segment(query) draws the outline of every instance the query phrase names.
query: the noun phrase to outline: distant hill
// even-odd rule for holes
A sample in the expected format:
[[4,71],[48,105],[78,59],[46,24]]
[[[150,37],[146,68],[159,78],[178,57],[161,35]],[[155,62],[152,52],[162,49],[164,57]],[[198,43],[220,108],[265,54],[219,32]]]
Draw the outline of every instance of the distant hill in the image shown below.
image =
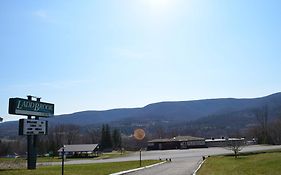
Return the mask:
[[[63,115],[56,116],[49,119],[49,126],[52,126],[60,124],[73,124],[82,126],[97,125],[104,123],[110,123],[118,127],[133,127],[141,124],[142,126],[151,127],[153,123],[166,123],[162,126],[176,125],[177,127],[187,122],[201,123],[207,126],[215,124],[225,126],[229,125],[242,127],[254,122],[253,110],[267,105],[269,110],[269,118],[271,119],[280,115],[281,110],[281,93],[277,93],[265,97],[246,99],[223,98],[221,99],[211,99],[190,101],[168,102],[163,102],[150,104],[142,108],[116,109],[101,111],[86,111]],[[0,136],[4,136],[7,131],[10,135],[13,127],[17,127],[17,122],[5,122],[0,124]],[[15,128],[13,133],[17,133],[17,128]]]

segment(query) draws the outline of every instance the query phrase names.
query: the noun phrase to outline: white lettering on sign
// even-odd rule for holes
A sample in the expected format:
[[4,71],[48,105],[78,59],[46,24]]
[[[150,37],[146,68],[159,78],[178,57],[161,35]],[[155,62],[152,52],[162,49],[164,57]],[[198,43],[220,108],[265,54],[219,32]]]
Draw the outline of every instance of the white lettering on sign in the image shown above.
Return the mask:
[[33,111],[48,110],[53,110],[53,106],[52,105],[48,105],[43,103],[38,103],[31,101],[23,101],[19,100],[17,105],[17,109],[20,109],[18,110],[25,108],[32,108],[35,110]]
[[10,98],[9,101],[9,114],[24,115],[32,116],[45,117],[50,117],[54,115],[54,104],[46,103],[38,101],[33,101],[24,99],[16,98]]

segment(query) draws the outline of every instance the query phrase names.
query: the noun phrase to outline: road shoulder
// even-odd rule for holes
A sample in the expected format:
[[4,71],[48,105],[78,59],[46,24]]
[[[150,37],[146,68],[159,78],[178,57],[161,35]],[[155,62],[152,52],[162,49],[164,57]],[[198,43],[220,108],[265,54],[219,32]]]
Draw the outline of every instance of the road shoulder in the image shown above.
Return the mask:
[[123,171],[115,173],[109,174],[112,175],[121,175],[137,171],[145,169],[150,168],[161,165],[167,162],[165,161],[151,165],[147,166],[134,169]]

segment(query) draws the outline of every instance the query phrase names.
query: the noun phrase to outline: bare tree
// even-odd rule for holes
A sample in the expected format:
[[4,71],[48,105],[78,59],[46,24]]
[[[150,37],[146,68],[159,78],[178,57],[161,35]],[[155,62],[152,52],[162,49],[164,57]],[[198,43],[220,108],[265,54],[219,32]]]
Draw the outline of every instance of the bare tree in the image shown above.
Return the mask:
[[57,151],[62,145],[67,144],[72,144],[75,142],[79,142],[80,137],[79,139],[80,130],[79,126],[75,125],[58,125],[52,128],[51,127],[49,134],[48,133],[46,144],[48,144],[48,151],[52,151],[55,155],[57,152]]
[[76,142],[77,143],[78,138],[80,131],[80,127],[76,125],[66,125],[64,126],[65,130],[64,130],[67,142],[67,144],[72,144]]
[[165,138],[165,133],[163,128],[160,124],[159,126],[156,126],[156,138],[161,138],[159,139],[164,138]]
[[246,145],[244,139],[232,139],[227,141],[227,145],[226,149],[233,151],[233,152],[235,156],[235,158],[237,158],[239,153],[244,147]]
[[117,150],[121,150],[122,146],[122,141],[121,134],[119,130],[115,128],[112,133],[112,139],[113,145],[113,149]]
[[100,134],[98,130],[91,128],[86,130],[86,134],[85,134],[87,138],[87,140],[90,140],[86,142],[93,143],[98,143],[100,139]]
[[268,127],[268,108],[269,107],[265,106],[261,108],[256,110],[255,113],[256,118],[258,123],[257,129],[258,133],[257,132],[258,142],[264,144],[265,144],[269,143],[270,139],[269,140]]
[[276,119],[271,123],[269,130],[269,133],[272,140],[272,143],[275,144],[281,144],[281,117],[280,117]]

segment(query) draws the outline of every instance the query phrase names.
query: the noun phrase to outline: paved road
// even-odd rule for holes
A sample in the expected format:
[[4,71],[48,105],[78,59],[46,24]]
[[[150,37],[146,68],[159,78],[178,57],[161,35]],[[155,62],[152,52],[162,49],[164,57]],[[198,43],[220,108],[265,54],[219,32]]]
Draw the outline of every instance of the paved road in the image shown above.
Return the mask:
[[[196,169],[202,160],[202,156],[214,155],[225,154],[231,153],[231,151],[223,148],[218,148],[214,147],[212,148],[197,149],[181,150],[174,150],[166,151],[162,154],[160,153],[164,151],[157,151],[153,152],[152,155],[147,155],[147,157],[154,157],[152,156],[153,154],[155,158],[156,156],[157,155],[162,155],[163,158],[167,157],[171,157],[172,158],[172,162],[171,163],[167,163],[162,165],[127,174],[130,175],[189,175],[193,173]],[[241,151],[244,152],[255,151],[281,148],[281,146],[260,146],[255,145],[257,146],[250,146],[246,147]],[[151,154],[148,152],[146,152],[146,154]]]
[[[135,172],[129,174],[132,175],[189,175],[193,173],[202,159],[202,156],[214,155],[225,154],[231,153],[231,151],[223,148],[214,147],[212,148],[188,149],[186,150],[176,150],[154,151],[142,151],[142,159],[145,160],[153,159],[157,159],[161,158],[162,160],[167,158],[171,158],[171,162],[147,169],[142,170]],[[67,161],[66,164],[79,164],[92,163],[115,162],[128,161],[135,160],[139,160],[139,153],[133,153],[125,157],[114,158],[110,159],[98,160],[93,160],[89,159],[85,160],[75,160]],[[281,146],[267,146],[255,145],[253,146],[249,146],[244,148],[241,152],[257,151],[262,150],[277,149],[277,148],[281,149]],[[52,163],[44,163],[44,165],[57,165],[61,162],[54,162]]]

